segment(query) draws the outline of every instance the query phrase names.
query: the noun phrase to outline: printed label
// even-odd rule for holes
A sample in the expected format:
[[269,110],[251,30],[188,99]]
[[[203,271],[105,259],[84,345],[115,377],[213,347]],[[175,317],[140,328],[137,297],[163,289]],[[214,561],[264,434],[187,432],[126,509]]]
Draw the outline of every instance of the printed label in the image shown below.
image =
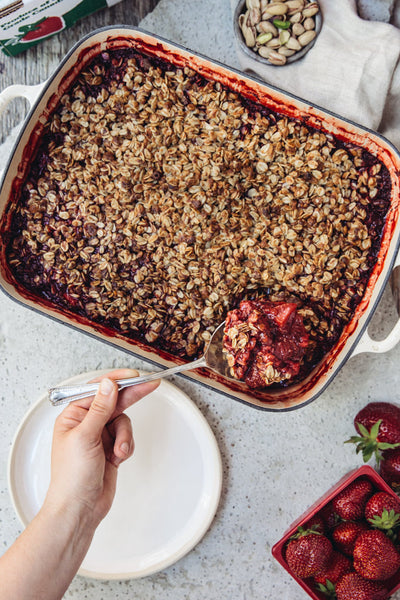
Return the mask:
[[12,56],[17,54],[72,25],[80,19],[102,8],[108,7],[106,0],[83,0],[77,4],[76,0],[47,0],[32,7],[32,3],[25,6],[0,20],[0,46],[5,53]]

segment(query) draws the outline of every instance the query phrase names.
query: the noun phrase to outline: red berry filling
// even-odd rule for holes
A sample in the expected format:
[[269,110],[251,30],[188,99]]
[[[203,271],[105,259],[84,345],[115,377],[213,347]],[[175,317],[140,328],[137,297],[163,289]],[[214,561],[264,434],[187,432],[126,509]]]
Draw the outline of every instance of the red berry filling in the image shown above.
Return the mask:
[[291,302],[273,302],[262,300],[246,300],[241,302],[239,308],[229,312],[227,316],[223,344],[232,375],[236,378],[244,381],[250,388],[261,388],[293,377],[297,375],[308,344],[309,337],[295,303]]

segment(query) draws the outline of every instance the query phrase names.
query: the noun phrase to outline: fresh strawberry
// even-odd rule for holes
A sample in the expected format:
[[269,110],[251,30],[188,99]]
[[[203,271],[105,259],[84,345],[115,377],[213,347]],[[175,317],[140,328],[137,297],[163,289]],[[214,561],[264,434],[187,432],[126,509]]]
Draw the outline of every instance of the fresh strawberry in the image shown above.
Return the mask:
[[383,530],[393,539],[395,538],[395,529],[400,526],[400,499],[384,491],[380,491],[373,495],[367,502],[365,510],[365,517],[370,524],[375,528]]
[[362,452],[364,461],[367,462],[374,454],[378,464],[381,459],[381,452],[388,449],[392,449],[396,447],[400,444],[400,407],[394,404],[386,402],[372,402],[365,406],[362,410],[358,412],[354,420],[354,424],[356,431],[361,435],[352,437],[344,443],[355,443],[357,453]]
[[350,484],[332,500],[332,506],[339,517],[345,520],[358,520],[364,518],[364,511],[368,498],[373,494],[373,486],[369,479],[365,477],[359,477]]
[[322,534],[312,531],[299,528],[298,532],[290,539],[286,549],[286,560],[290,569],[300,578],[304,578],[313,577],[326,568],[329,562],[332,551],[332,545],[329,539]]
[[382,453],[382,459],[379,465],[379,472],[382,477],[386,482],[391,487],[396,491],[400,489],[400,447],[392,450],[388,450]]
[[364,532],[371,530],[364,521],[352,522],[354,521],[343,521],[334,528],[332,532],[332,540],[336,549],[348,556],[352,556],[354,551],[355,542],[359,535]]
[[[339,552],[333,551],[330,558],[328,566],[318,574],[314,578],[315,583],[320,584],[326,587],[329,580],[332,584],[336,584],[343,575],[352,571],[352,564],[350,559]],[[321,588],[319,588],[322,592]]]
[[317,513],[307,521],[304,525],[304,529],[308,530],[312,530],[319,533],[325,534],[326,528],[324,519]]
[[331,502],[330,502],[322,508],[317,514],[323,519],[325,526],[325,530],[328,531],[332,530],[336,526],[340,519],[336,513],[333,507]]
[[387,600],[389,597],[389,593],[383,583],[367,580],[356,573],[348,573],[343,576],[336,585],[336,590],[337,600]]
[[400,566],[400,554],[391,540],[380,530],[370,530],[359,535],[355,544],[353,556],[353,565],[355,570],[363,577],[370,580],[381,581],[388,579],[394,575]]

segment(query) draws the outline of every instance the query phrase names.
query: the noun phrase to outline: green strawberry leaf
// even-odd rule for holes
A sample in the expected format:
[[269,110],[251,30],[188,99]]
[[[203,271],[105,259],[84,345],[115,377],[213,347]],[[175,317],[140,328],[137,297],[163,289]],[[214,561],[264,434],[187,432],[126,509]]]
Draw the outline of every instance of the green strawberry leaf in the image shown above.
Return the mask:
[[303,536],[306,536],[313,533],[313,534],[322,535],[322,534],[318,529],[318,525],[313,525],[309,528],[304,528],[300,526],[297,529],[296,533],[295,533],[289,538],[292,539],[297,539]]
[[396,513],[393,508],[388,512],[385,508],[382,512],[381,516],[376,515],[368,520],[374,528],[383,530],[393,542],[397,539],[397,534],[394,530],[400,526],[400,514]]
[[381,452],[388,449],[393,449],[400,446],[400,443],[392,444],[385,442],[381,442],[377,440],[379,430],[382,420],[378,420],[371,428],[370,431],[361,423],[357,423],[360,435],[356,436],[352,436],[343,443],[352,443],[356,445],[356,453],[362,453],[364,462],[368,462],[374,455],[377,465],[382,460],[382,456]]
[[317,584],[316,588],[321,592],[327,596],[329,598],[333,600],[336,599],[336,593],[335,586],[330,580],[326,580],[326,585],[321,584]]

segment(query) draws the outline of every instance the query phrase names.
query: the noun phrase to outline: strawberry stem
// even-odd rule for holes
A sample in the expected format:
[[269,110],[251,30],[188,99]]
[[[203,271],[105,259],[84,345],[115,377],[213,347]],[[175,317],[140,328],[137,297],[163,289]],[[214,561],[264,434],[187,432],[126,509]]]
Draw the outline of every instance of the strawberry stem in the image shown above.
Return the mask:
[[377,465],[382,460],[382,456],[381,452],[389,449],[393,449],[400,446],[400,443],[391,444],[386,442],[382,442],[378,440],[379,429],[383,419],[379,419],[371,428],[370,431],[361,423],[356,423],[360,433],[360,436],[352,436],[343,443],[352,443],[356,444],[356,453],[362,453],[364,462],[368,462],[374,454]]

